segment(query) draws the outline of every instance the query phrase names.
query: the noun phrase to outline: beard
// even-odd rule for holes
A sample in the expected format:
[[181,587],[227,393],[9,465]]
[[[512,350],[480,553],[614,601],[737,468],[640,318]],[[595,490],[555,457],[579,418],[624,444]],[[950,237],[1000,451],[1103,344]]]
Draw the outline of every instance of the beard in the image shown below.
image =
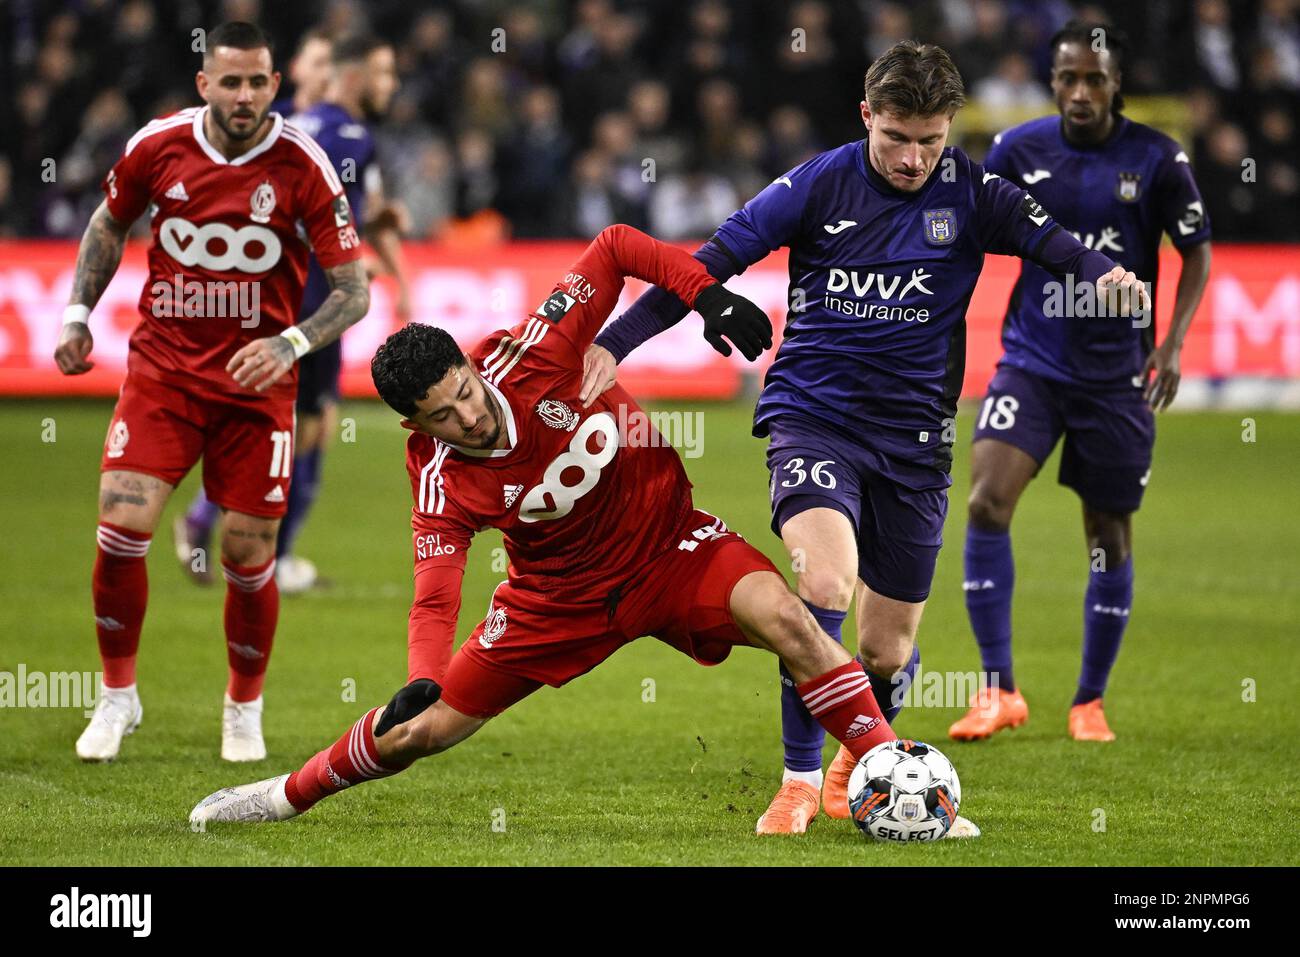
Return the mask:
[[[237,141],[245,140],[251,137],[260,129],[268,114],[270,109],[269,103],[259,116],[251,111],[240,111],[230,114],[225,114],[217,105],[210,104],[210,112],[215,122],[230,139]],[[242,118],[248,117],[252,121],[246,130],[239,130],[232,125],[231,120],[236,114]]]
[[476,440],[467,436],[463,441],[465,445],[483,450],[490,449],[495,446],[501,433],[501,411],[494,398],[488,395],[489,403],[487,412],[488,424],[490,428],[482,437]]

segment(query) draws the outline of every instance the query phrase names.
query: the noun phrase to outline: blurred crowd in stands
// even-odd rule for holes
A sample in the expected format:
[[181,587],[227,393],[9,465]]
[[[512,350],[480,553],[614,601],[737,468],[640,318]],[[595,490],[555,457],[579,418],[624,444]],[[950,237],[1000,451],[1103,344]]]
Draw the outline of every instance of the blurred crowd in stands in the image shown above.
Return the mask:
[[[0,160],[0,236],[78,237],[101,196],[98,185],[132,133],[151,117],[197,103],[192,30],[228,19],[255,20],[276,39],[276,65],[284,74],[307,31],[374,32],[394,44],[402,86],[387,116],[375,123],[387,190],[410,209],[413,238],[591,237],[610,222],[628,222],[665,239],[701,238],[772,179],[817,152],[864,135],[858,112],[864,71],[873,58],[901,37],[940,43],[955,56],[973,104],[1035,116],[1051,112],[1048,37],[1072,16],[1107,22],[1127,32],[1132,49],[1122,77],[1125,98],[1172,97],[1185,118],[1184,135],[1218,240],[1300,241],[1300,0],[1109,0],[1082,4],[1057,0],[731,0],[579,0],[563,2],[293,0],[9,0],[0,6],[0,67],[6,92]],[[989,138],[985,135],[966,144],[979,159]]]

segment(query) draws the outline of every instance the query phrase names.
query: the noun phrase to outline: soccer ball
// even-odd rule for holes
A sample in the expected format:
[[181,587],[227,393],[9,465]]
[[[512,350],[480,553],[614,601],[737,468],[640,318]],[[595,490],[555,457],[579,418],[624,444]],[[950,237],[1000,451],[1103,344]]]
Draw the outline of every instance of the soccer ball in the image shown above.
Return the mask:
[[861,759],[851,773],[848,784],[849,804],[852,818],[859,829],[877,839],[904,843],[937,840],[946,834],[957,816],[961,795],[958,776],[952,764],[938,749],[919,741],[897,740],[877,745]]

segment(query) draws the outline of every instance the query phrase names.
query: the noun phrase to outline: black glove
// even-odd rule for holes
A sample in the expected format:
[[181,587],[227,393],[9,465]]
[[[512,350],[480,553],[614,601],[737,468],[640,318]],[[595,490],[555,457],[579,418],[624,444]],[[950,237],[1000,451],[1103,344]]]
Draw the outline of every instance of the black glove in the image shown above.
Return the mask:
[[732,341],[748,361],[753,361],[772,344],[772,324],[766,313],[751,301],[726,289],[720,282],[706,288],[695,297],[694,308],[704,319],[704,338],[723,356],[731,356],[731,347],[724,341],[723,335]]
[[396,693],[385,708],[380,720],[373,730],[375,737],[380,737],[397,725],[417,717],[438,700],[441,694],[441,687],[431,679],[416,679]]

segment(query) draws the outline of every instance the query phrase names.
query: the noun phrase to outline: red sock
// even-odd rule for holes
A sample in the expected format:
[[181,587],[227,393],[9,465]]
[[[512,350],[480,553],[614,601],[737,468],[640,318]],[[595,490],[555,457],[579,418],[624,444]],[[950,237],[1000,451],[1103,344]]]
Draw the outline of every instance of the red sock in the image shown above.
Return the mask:
[[826,730],[849,750],[855,759],[859,759],[876,745],[898,739],[882,714],[871,688],[870,681],[857,661],[851,660],[836,668],[800,684],[796,688],[809,712]]
[[399,772],[409,765],[395,767],[382,763],[372,732],[375,715],[379,709],[375,708],[366,713],[332,746],[319,752],[307,761],[301,769],[291,774],[285,784],[286,797],[300,813],[305,811],[321,799],[362,782],[389,776]]
[[259,566],[239,566],[222,559],[222,567],[227,583],[224,617],[230,675],[227,693],[236,702],[252,701],[261,694],[278,618],[279,596],[274,576],[275,560],[271,559]]
[[111,688],[127,687],[135,683],[136,656],[148,597],[146,558],[152,535],[101,521],[96,534],[98,546],[92,581],[94,615],[105,686]]

